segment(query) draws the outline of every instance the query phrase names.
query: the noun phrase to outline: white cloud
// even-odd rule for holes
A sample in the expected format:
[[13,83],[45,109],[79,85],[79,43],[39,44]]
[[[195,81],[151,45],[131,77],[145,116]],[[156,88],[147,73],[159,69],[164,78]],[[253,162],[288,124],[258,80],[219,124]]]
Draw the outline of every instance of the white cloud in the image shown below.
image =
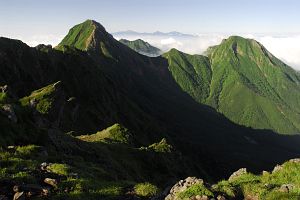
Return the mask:
[[[118,36],[120,38],[124,38],[129,40],[142,39],[159,48],[164,51],[168,51],[172,48],[175,48],[181,51],[191,54],[203,54],[209,46],[217,45],[221,43],[222,40],[229,37],[229,34],[200,34],[196,37],[185,37],[175,36],[171,37],[167,36],[146,36],[142,34],[138,36],[137,35],[133,36],[126,35]],[[254,39],[261,43],[274,55],[295,69],[300,71],[300,34],[298,35],[275,36],[271,35],[245,34],[240,34],[242,37]]]
[[24,42],[25,42],[30,46],[37,46],[39,44],[47,44],[45,45],[52,44],[50,45],[55,46],[62,40],[63,36],[58,36],[49,34],[47,35],[34,35],[25,39]]
[[[124,35],[118,36],[117,40],[121,38],[132,40],[138,39],[142,39],[159,48],[164,51],[168,51],[172,48],[175,48],[181,51],[191,54],[201,54],[210,46],[221,44],[221,40],[231,36],[227,34],[199,34],[195,37],[181,36],[161,36],[141,35],[143,34],[132,36]],[[300,34],[296,35],[285,35],[281,36],[271,35],[241,34],[242,37],[251,38],[256,40],[263,44],[271,53],[295,69],[300,71]],[[12,38],[16,38],[21,40],[26,43],[30,46],[35,46],[39,44],[52,44],[50,45],[55,46],[60,42],[64,36],[63,35],[41,34],[40,35],[26,36],[21,37],[17,35],[11,35],[7,37]]]
[[7,36],[6,35],[2,37],[7,37],[9,38],[16,39],[20,40],[30,46],[33,47],[37,46],[39,44],[44,44],[48,45],[49,44],[53,46],[55,46],[62,40],[64,36],[63,35],[45,34],[34,35],[30,36],[26,35],[21,36],[16,34],[12,34]]
[[295,35],[291,36],[282,36],[278,37],[270,36],[264,36],[256,38],[259,42],[260,42],[274,55],[285,62],[292,67],[298,70],[300,70],[300,35]]

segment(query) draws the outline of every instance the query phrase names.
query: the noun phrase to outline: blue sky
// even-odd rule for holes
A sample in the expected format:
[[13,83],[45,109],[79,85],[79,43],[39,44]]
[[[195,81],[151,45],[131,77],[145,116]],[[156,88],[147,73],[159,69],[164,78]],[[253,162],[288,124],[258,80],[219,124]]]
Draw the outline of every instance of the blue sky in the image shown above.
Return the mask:
[[196,34],[200,35],[204,33],[207,35],[200,36],[193,41],[184,41],[180,38],[154,38],[148,41],[159,46],[168,43],[167,48],[177,48],[188,53],[201,53],[210,45],[216,45],[224,38],[228,37],[228,35],[240,35],[250,37],[259,41],[269,49],[276,56],[285,61],[296,69],[300,70],[300,0],[0,0],[0,36],[2,36],[21,40],[32,46],[42,43],[55,45],[59,43],[71,27],[88,19],[93,19],[99,22],[105,27],[108,32],[114,32],[126,30],[132,30],[140,32],[151,32],[160,31],[164,32],[177,31],[184,33]]
[[132,30],[150,32],[157,31],[172,31],[174,30],[187,33],[218,32],[235,33],[291,33],[300,32],[300,28],[299,24],[300,18],[300,1],[294,0],[185,0],[79,0],[0,0],[0,35],[9,35],[13,33],[26,34],[43,33],[62,34],[66,32],[70,27],[86,19],[94,19],[104,25],[108,31]]

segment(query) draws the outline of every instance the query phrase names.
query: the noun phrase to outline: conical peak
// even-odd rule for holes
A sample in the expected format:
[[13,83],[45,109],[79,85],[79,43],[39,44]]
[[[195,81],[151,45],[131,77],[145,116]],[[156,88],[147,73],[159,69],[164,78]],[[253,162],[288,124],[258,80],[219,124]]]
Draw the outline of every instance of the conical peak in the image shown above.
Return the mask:
[[71,28],[68,33],[56,48],[61,49],[65,46],[75,47],[75,48],[86,51],[87,50],[92,39],[95,39],[95,35],[107,36],[109,35],[101,24],[93,20],[89,19]]
[[82,23],[85,24],[85,23],[88,24],[94,28],[95,30],[102,31],[106,32],[105,28],[98,22],[94,20],[89,19],[84,22]]

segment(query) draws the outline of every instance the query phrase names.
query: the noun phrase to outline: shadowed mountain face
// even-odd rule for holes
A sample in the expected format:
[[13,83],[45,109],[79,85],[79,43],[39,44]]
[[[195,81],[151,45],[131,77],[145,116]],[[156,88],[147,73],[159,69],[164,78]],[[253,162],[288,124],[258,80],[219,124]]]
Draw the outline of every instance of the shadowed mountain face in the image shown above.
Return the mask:
[[150,56],[150,57],[154,57],[158,56],[162,53],[161,50],[140,39],[134,40],[135,41],[131,41],[124,39],[120,39],[119,41],[130,48],[143,55]]
[[259,43],[254,40],[234,36],[223,41],[220,45],[212,47],[207,51],[208,56],[188,55],[176,50],[172,50],[164,55],[169,61],[169,68],[174,78],[181,88],[193,97],[197,101],[211,106],[236,123],[260,129],[271,129],[280,133],[291,134],[300,132],[300,92],[300,74],[289,67],[276,58],[270,53]]
[[[210,107],[199,103],[203,102],[209,105],[218,105],[218,110],[224,106],[219,100],[223,98],[216,98],[218,86],[211,88],[221,80],[227,82],[232,79],[220,78],[222,73],[216,75],[215,70],[227,70],[235,68],[233,83],[228,86],[241,85],[240,93],[245,89],[251,96],[250,84],[240,77],[234,62],[244,62],[241,52],[246,50],[238,45],[224,52],[218,47],[211,49],[209,58],[202,56],[192,56],[173,50],[163,57],[151,58],[139,54],[117,41],[97,22],[89,20],[75,26],[55,49],[41,45],[33,49],[19,41],[0,38],[0,84],[3,88],[0,102],[2,109],[0,116],[1,138],[1,145],[26,144],[43,145],[57,156],[55,162],[64,162],[77,169],[89,172],[88,178],[94,171],[90,167],[85,169],[85,165],[101,168],[99,177],[111,181],[127,180],[132,181],[151,181],[162,185],[173,178],[177,179],[189,175],[197,175],[211,179],[225,177],[234,170],[243,166],[255,171],[269,168],[277,163],[299,155],[300,140],[298,136],[282,136],[267,130],[253,130],[233,123]],[[276,69],[273,65],[278,64],[281,71],[285,68],[291,85],[298,80],[292,70],[270,55],[264,49],[264,57],[253,58],[257,66],[261,60]],[[273,96],[274,92],[269,89],[255,92],[263,98],[272,97],[274,104],[282,101],[283,97]],[[112,129],[118,133],[102,130],[116,123],[122,124],[125,128]],[[217,54],[230,56],[222,65],[218,59],[214,59]],[[165,152],[151,154],[158,149],[169,149]],[[182,80],[187,79],[186,88]],[[229,88],[220,93],[228,92]],[[221,46],[229,42],[225,41]]]

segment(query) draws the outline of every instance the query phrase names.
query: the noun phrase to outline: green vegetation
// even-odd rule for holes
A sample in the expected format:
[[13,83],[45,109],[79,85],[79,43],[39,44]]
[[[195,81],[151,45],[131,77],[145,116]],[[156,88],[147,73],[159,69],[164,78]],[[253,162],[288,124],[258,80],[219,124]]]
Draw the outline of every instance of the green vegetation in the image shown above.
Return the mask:
[[205,195],[209,197],[216,197],[221,194],[227,198],[232,199],[254,198],[261,200],[284,199],[290,199],[295,200],[300,198],[300,160],[299,159],[295,160],[291,160],[281,165],[276,167],[277,169],[272,172],[265,172],[260,175],[255,175],[251,173],[245,173],[237,176],[229,180],[225,180],[221,181],[214,185],[205,187],[203,184],[196,184],[189,187],[183,191],[178,194],[179,199],[183,199],[197,196],[197,195],[201,196]]
[[292,134],[299,132],[300,128],[300,112],[299,108],[300,90],[299,84],[300,80],[300,75],[295,71],[276,58],[270,53],[259,43],[254,40],[246,39],[237,36],[233,36],[225,40],[219,45],[212,47],[207,51],[208,57],[197,55],[188,55],[173,49],[163,56],[168,59],[169,65],[169,69],[174,79],[184,91],[191,95],[195,100],[213,107],[234,122],[254,128],[265,129],[271,129],[279,133]]
[[[37,181],[33,174],[29,172],[36,170],[35,169],[38,164],[37,160],[41,159],[40,155],[36,153],[40,147],[33,145],[29,145],[31,146],[15,147],[10,147],[10,151],[0,150],[0,181],[12,181],[20,184],[20,183],[24,182],[31,183],[36,183]],[[33,154],[36,159],[36,160],[31,159]]]
[[73,27],[69,32],[67,36],[62,40],[56,48],[60,50],[62,50],[64,45],[74,47],[81,50],[87,50],[89,43],[92,39],[92,36],[93,32],[95,29],[96,28],[93,21],[91,20],[86,20],[86,21]]
[[164,137],[160,142],[156,143],[153,144],[148,147],[147,149],[154,150],[152,151],[166,153],[171,153],[172,149],[172,146],[169,144],[168,144],[166,139]]
[[60,82],[56,82],[58,83],[55,83],[40,89],[32,92],[30,96],[20,99],[20,102],[22,106],[25,106],[34,105],[37,111],[38,111],[42,114],[48,114],[48,113],[51,108],[52,104],[54,100],[55,95],[55,91],[56,91],[60,84]]
[[117,143],[121,143],[128,144],[132,143],[132,135],[127,128],[126,128],[119,124],[115,124],[106,129],[91,135],[83,135],[78,137],[79,139],[90,142],[100,142]]
[[[161,190],[165,188],[170,180],[175,180],[192,174],[212,182],[225,176],[235,169],[243,165],[257,171],[271,166],[288,158],[299,155],[299,136],[282,136],[266,130],[255,130],[234,124],[211,108],[202,104],[213,105],[221,112],[234,114],[247,121],[255,120],[252,127],[267,127],[263,124],[270,124],[290,132],[288,120],[295,119],[294,126],[298,126],[297,105],[293,103],[298,97],[297,88],[292,82],[297,82],[297,77],[293,71],[278,75],[277,70],[281,71],[280,62],[270,55],[262,48],[255,48],[256,43],[244,45],[243,39],[235,38],[241,47],[251,45],[256,52],[265,53],[256,60],[254,55],[250,58],[257,64],[263,61],[268,64],[266,75],[274,74],[278,80],[283,80],[281,76],[288,77],[289,82],[284,81],[282,85],[268,81],[270,86],[261,76],[254,79],[257,73],[252,72],[251,79],[242,74],[243,67],[239,68],[238,61],[242,62],[245,50],[240,50],[238,45],[231,50],[224,47],[224,52],[215,47],[210,50],[209,57],[184,54],[173,49],[163,57],[152,58],[140,55],[118,42],[98,23],[90,20],[74,27],[59,46],[54,49],[41,46],[34,49],[21,42],[0,37],[1,70],[0,83],[7,86],[8,100],[2,93],[0,117],[1,173],[0,192],[10,195],[13,184],[45,184],[41,179],[50,176],[58,180],[58,186],[51,188],[50,199],[108,199],[135,198],[134,186],[139,183],[151,182]],[[188,196],[196,192],[220,192],[231,196],[245,192],[250,193],[255,191],[264,196],[259,184],[254,188],[250,187],[264,179],[251,174],[243,179],[217,184],[216,188],[192,188]],[[290,87],[293,93],[286,99],[272,91],[276,88]],[[144,184],[141,194],[151,194],[155,187]],[[295,106],[295,112],[287,113],[286,107]],[[266,112],[273,120],[262,118],[258,120],[255,116],[263,117]],[[274,125],[283,114],[287,116],[285,120]],[[46,170],[42,170],[40,165],[46,162],[47,166]],[[248,97],[239,102],[239,95]],[[265,59],[271,58],[274,67]],[[254,66],[247,65],[250,72]],[[281,114],[277,113],[278,109],[283,109]],[[11,150],[8,145],[16,145]],[[218,60],[223,54],[226,58]],[[284,98],[287,103],[281,104]],[[243,117],[239,112],[246,113]],[[226,103],[232,107],[226,107]]]
[[202,184],[198,183],[199,184],[196,184],[183,191],[178,194],[178,198],[183,199],[189,198],[197,195],[204,196],[204,195],[208,197],[213,197],[213,193],[209,190]]
[[159,56],[161,54],[161,50],[140,39],[134,40],[135,41],[131,41],[124,39],[120,39],[119,41],[130,48],[139,53],[143,55],[150,56]]
[[140,183],[134,186],[134,190],[137,195],[143,197],[152,197],[158,194],[159,192],[159,191],[158,187],[148,182],[144,183]]
[[56,174],[67,176],[69,171],[70,171],[69,166],[65,164],[54,163],[50,165],[47,168],[47,170]]
[[0,92],[0,104],[5,103],[7,102],[8,98],[8,97],[7,93],[3,92]]
[[171,49],[171,50],[163,55],[168,60],[169,64],[169,69],[173,77],[180,87],[194,98],[199,101],[204,101],[208,97],[210,92],[209,87],[211,81],[212,75],[210,64],[208,58],[200,55],[189,55],[179,51],[175,49]]

